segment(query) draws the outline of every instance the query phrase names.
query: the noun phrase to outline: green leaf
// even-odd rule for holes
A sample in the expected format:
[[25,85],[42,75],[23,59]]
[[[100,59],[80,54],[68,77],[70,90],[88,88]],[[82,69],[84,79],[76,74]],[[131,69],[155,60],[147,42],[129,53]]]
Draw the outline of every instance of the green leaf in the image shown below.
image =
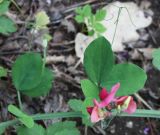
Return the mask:
[[80,135],[80,131],[79,133],[78,129],[75,128],[71,130],[67,129],[63,129],[59,132],[54,135]]
[[13,105],[9,105],[8,107],[8,111],[17,117],[18,117],[19,121],[21,121],[26,127],[31,128],[34,126],[34,121],[32,117],[27,115],[20,110],[15,106]]
[[25,117],[27,115],[25,114],[15,106],[13,105],[9,105],[8,107],[8,111],[14,115],[20,118],[23,117]]
[[93,124],[92,122],[91,124],[90,116],[88,112],[87,111],[87,107],[95,106],[93,104],[93,99],[95,98],[88,97],[86,98],[85,99],[83,103],[82,110],[83,115],[84,113],[84,117],[82,119],[83,124],[87,125],[88,126],[92,126]]
[[89,5],[85,5],[83,8],[83,14],[85,17],[89,17],[91,15],[92,11],[91,10],[91,6]]
[[52,70],[50,70],[46,68],[45,67],[43,74],[41,78],[41,82],[34,88],[30,90],[24,90],[20,91],[27,95],[33,97],[43,96],[47,94],[51,88],[52,86],[53,76],[54,74],[50,71]]
[[79,15],[78,14],[75,18],[75,20],[79,23],[85,22],[84,21],[84,20],[83,16]]
[[0,4],[0,15],[6,13],[8,10],[9,4],[10,6],[10,1],[6,0],[3,0]]
[[143,69],[133,64],[125,63],[123,64],[118,64],[114,66],[112,70],[108,76],[108,79],[106,79],[106,82],[103,82],[102,87],[106,87],[109,91],[110,90],[112,86],[119,82],[120,82],[120,88],[117,93],[116,95],[119,96],[128,95],[133,94],[144,87],[145,82],[147,78],[147,76]]
[[95,30],[98,32],[102,33],[106,31],[106,28],[103,24],[99,23],[95,23],[94,26]]
[[35,124],[34,125],[32,128],[27,128],[23,126],[21,126],[20,129],[19,127],[17,131],[18,135],[45,135],[45,130],[41,125]]
[[42,67],[43,63],[40,54],[34,53],[29,53],[22,55],[18,57],[13,65],[12,70],[12,74],[13,82],[17,90],[28,90],[34,88],[40,83],[42,74]]
[[0,33],[7,35],[11,33],[16,31],[16,27],[13,21],[7,17],[5,16],[0,16]]
[[84,67],[87,74],[90,79],[91,80],[95,83],[97,84],[95,85],[99,85],[103,82],[106,82],[108,78],[108,76],[112,69],[114,62],[114,58],[110,43],[103,37],[100,37],[98,38],[92,42],[91,43],[86,49],[84,55]]
[[88,35],[91,36],[93,36],[95,32],[94,30],[90,30],[89,32],[88,30]]
[[36,24],[35,25],[37,29],[41,29],[46,28],[47,24],[51,23],[50,22],[49,18],[45,11],[41,11],[37,13],[35,17],[36,21]]
[[[70,121],[66,121],[64,122],[59,122],[52,125],[47,128],[47,130],[46,134],[49,135],[80,135],[79,131],[76,129],[75,124],[77,123]],[[66,133],[68,134],[63,134]]]
[[4,133],[5,129],[6,128],[2,126],[1,128],[0,126],[0,135],[2,135]]
[[81,7],[77,7],[75,11],[77,15],[78,14],[83,14],[82,8]]
[[71,108],[75,111],[82,111],[82,107],[83,103],[81,100],[73,99],[71,99],[71,101],[70,99],[68,103]]
[[81,80],[81,87],[84,94],[86,98],[90,97],[98,99],[99,98],[98,94],[99,96],[99,90],[97,86],[92,82],[91,81],[86,79],[87,80]]
[[153,60],[152,62],[155,67],[160,70],[160,49],[156,49],[152,54]]
[[6,77],[7,75],[7,70],[4,68],[0,66],[0,77]]
[[98,10],[97,9],[95,16],[96,21],[103,21],[105,19],[106,15],[106,10],[102,9]]

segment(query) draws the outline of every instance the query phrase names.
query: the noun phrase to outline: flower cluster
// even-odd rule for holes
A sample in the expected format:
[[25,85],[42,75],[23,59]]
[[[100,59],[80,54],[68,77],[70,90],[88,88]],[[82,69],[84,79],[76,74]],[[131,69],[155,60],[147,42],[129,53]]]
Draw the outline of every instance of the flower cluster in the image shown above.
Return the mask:
[[118,112],[124,111],[130,114],[134,113],[136,110],[137,106],[132,96],[127,96],[115,97],[115,95],[120,86],[120,83],[117,83],[117,84],[113,86],[109,94],[105,88],[104,87],[101,91],[99,95],[101,101],[99,102],[95,99],[92,101],[94,102],[94,106],[92,107],[87,107],[87,110],[88,112],[91,116],[91,122],[95,123],[111,115],[111,110],[113,109],[117,109]]

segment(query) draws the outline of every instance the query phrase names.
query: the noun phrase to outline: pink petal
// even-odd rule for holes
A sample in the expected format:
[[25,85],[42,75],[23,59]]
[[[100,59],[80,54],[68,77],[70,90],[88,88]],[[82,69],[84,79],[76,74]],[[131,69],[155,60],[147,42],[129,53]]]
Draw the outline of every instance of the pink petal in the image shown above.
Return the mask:
[[87,111],[91,116],[92,110],[93,112],[93,107],[87,107]]
[[128,107],[125,111],[126,112],[129,114],[131,114],[135,112],[137,107],[137,105],[135,101],[133,99],[133,97],[132,97]]
[[124,102],[128,97],[129,96],[121,96],[123,97],[116,98],[115,101],[117,104],[118,105],[122,105]]
[[93,99],[93,101],[94,105],[99,107],[100,103],[95,99]]
[[113,101],[116,93],[120,86],[120,83],[118,83],[112,87],[111,91],[105,99],[101,102],[100,101],[99,107],[102,108],[106,106],[112,101]]
[[97,121],[101,120],[98,114],[98,108],[99,107],[95,106],[92,111],[91,116],[91,122],[94,123],[99,122]]
[[103,88],[100,93],[99,96],[101,100],[104,100],[108,95],[108,93],[106,89],[104,88]]

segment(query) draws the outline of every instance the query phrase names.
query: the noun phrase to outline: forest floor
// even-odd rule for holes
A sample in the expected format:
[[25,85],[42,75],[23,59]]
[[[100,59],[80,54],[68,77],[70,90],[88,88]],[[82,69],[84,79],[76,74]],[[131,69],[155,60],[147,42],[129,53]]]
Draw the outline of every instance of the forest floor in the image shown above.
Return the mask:
[[[21,9],[23,14],[20,14],[14,5],[11,5],[11,12],[17,22],[18,31],[8,36],[0,35],[0,65],[6,68],[10,71],[11,67],[18,55],[22,54],[28,51],[28,42],[30,39],[29,29],[24,24],[25,21],[32,20],[36,12],[41,9],[45,10],[49,15],[51,22],[49,25],[50,34],[53,36],[53,40],[49,44],[47,55],[48,59],[51,56],[53,60],[48,61],[47,66],[55,71],[55,80],[51,91],[47,96],[38,98],[29,98],[22,94],[22,100],[25,109],[29,114],[68,111],[69,109],[67,102],[72,98],[84,99],[84,97],[79,84],[81,79],[86,77],[82,64],[75,68],[76,63],[77,64],[78,59],[75,53],[75,47],[74,40],[77,33],[81,31],[81,26],[75,22],[74,17],[75,14],[74,9],[80,5],[82,6],[86,3],[91,4],[94,9],[96,9],[104,6],[111,2],[111,0],[90,0],[86,1],[78,0],[75,1],[71,0],[55,0],[49,4],[48,4],[46,0],[15,0]],[[133,48],[128,45],[123,52],[116,53],[117,58],[117,62],[128,61],[139,65],[147,72],[148,78],[147,82],[144,88],[138,93],[153,109],[160,110],[160,72],[153,67],[151,60],[146,57],[144,53],[141,53],[141,57],[136,59],[132,59],[132,56],[135,49],[146,48],[158,48],[160,41],[160,0],[143,0],[150,2],[150,8],[153,12],[153,22],[149,27],[139,30],[139,32],[143,32],[142,36],[144,35],[148,35],[146,39],[137,41],[137,46]],[[143,118],[127,118],[115,117],[111,122],[108,128],[102,129],[100,125],[96,125],[92,128],[88,128],[88,135],[99,135],[103,134],[112,135],[160,135],[160,121],[155,119]],[[0,122],[5,121],[12,118],[10,114],[7,111],[7,104],[18,104],[16,92],[11,79],[10,75],[7,76],[9,77],[0,79]],[[38,52],[42,52],[42,47],[35,40],[32,47],[32,51]],[[78,121],[77,127],[78,126],[82,134],[84,134],[84,127],[79,119],[73,119]],[[53,122],[57,122],[54,120],[47,121],[39,121],[44,127]],[[135,98],[137,100],[138,108],[144,108],[148,109],[141,101]],[[119,0],[123,2],[130,1],[134,1],[137,5],[141,5],[142,0]],[[12,128],[6,131],[5,135],[16,134]],[[65,25],[63,24],[64,20],[67,21]],[[66,25],[70,25],[67,28]],[[151,53],[150,51],[145,53]]]

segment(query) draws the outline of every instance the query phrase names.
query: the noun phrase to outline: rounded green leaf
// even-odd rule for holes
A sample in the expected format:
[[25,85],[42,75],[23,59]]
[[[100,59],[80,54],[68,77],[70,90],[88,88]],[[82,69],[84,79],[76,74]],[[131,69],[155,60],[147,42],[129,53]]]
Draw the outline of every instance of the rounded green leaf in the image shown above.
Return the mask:
[[83,8],[83,15],[86,17],[90,17],[90,16],[92,12],[91,6],[89,5],[85,5]]
[[95,16],[96,21],[103,21],[105,18],[106,14],[106,10],[102,9],[98,10],[97,9]]
[[100,33],[102,33],[106,31],[106,27],[102,24],[100,23],[95,23],[94,26],[95,30]]
[[70,99],[68,103],[70,107],[71,108],[75,111],[82,111],[82,107],[83,103],[81,100],[74,99]]
[[2,15],[1,17],[0,15],[0,33],[5,34],[3,35],[7,35],[11,33],[16,31],[17,29],[15,24],[11,19],[6,16]]
[[20,91],[27,95],[33,97],[43,96],[44,95],[48,93],[52,86],[53,77],[54,75],[52,71],[46,68],[45,69],[41,78],[41,82],[34,88],[30,90],[24,90]]
[[78,14],[75,18],[75,20],[79,23],[85,22],[84,21],[84,20],[83,16],[79,15]]
[[26,90],[31,89],[35,87],[39,84],[41,80],[42,68],[42,59],[40,55],[41,54],[33,53],[29,53],[22,55],[18,57],[13,65],[12,70],[12,74],[13,82],[17,90]]
[[90,79],[91,80],[98,85],[102,83],[102,82],[106,82],[106,81],[108,78],[108,76],[112,69],[114,62],[114,58],[110,43],[104,37],[100,37],[98,38],[92,42],[90,44],[86,49],[84,55],[84,67],[87,74]]
[[[48,135],[80,135],[78,129],[76,129],[76,123],[71,121],[67,121],[63,122],[58,122],[48,127],[46,133]],[[68,130],[67,132],[65,131]]]
[[9,4],[10,6],[10,1],[8,0],[2,0],[4,1],[0,2],[0,13],[1,15],[6,13],[8,10]]
[[98,99],[99,97],[98,98],[99,93],[99,89],[94,83],[89,80],[85,79],[86,80],[81,80],[81,87],[84,94],[86,98],[90,97]]
[[112,71],[109,75],[107,80],[105,81],[107,82],[103,82],[102,87],[104,87],[110,90],[112,86],[119,82],[120,84],[120,89],[118,90],[116,95],[119,96],[134,94],[134,93],[143,88],[147,78],[147,76],[143,69],[133,64],[125,63],[123,64],[118,64],[113,67]]
[[35,124],[34,125],[32,128],[28,128],[23,126],[19,127],[17,131],[18,135],[45,135],[45,130],[41,125]]

